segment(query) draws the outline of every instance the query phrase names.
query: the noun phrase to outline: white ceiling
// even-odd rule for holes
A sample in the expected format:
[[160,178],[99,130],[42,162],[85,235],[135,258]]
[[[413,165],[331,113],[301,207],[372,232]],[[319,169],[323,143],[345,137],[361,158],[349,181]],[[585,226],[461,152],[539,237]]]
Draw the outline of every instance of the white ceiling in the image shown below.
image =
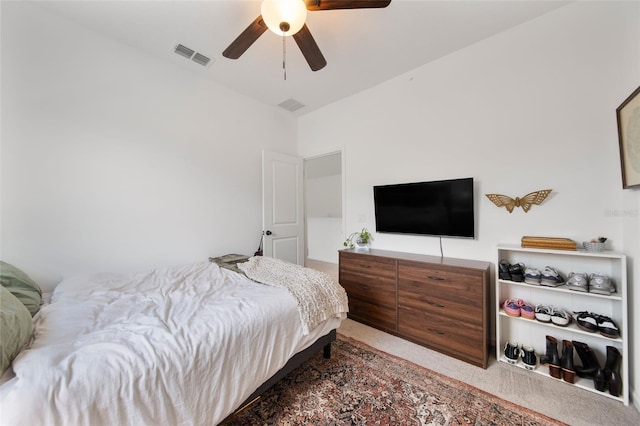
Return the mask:
[[[565,5],[566,1],[521,0],[471,1],[393,0],[387,8],[373,9],[318,11],[308,13],[307,24],[327,61],[327,66],[316,72],[311,71],[292,38],[286,39],[286,82],[283,71],[283,40],[268,30],[236,61],[222,57],[222,52],[260,13],[260,0],[142,1],[85,0],[81,1],[54,1],[36,2],[43,8],[76,21],[86,27],[130,45],[161,59],[191,69],[195,73],[267,104],[275,105],[292,98],[306,106],[292,114],[301,115],[371,87],[455,51]],[[178,42],[214,59],[205,68],[174,53],[173,48]]]

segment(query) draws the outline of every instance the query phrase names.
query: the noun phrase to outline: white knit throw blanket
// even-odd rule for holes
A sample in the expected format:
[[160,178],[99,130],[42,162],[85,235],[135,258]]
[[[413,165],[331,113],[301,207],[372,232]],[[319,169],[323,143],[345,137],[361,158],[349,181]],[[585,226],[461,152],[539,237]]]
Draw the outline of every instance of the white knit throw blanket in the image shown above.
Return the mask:
[[264,284],[281,288],[289,292],[296,300],[303,329],[304,336],[308,334],[310,330],[329,318],[342,316],[348,312],[348,301],[346,291],[327,274],[313,269],[294,264],[278,259],[260,256],[251,257],[247,262],[236,265],[251,279]]

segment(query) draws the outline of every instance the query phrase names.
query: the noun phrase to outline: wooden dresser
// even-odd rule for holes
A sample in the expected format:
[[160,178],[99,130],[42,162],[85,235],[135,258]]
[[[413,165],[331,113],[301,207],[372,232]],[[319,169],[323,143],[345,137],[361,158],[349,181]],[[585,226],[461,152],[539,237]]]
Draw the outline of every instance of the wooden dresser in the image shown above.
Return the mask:
[[339,282],[346,289],[349,299],[349,317],[355,320],[481,367],[487,368],[490,341],[489,282],[490,263],[486,262],[371,249],[366,251],[343,250],[339,251]]

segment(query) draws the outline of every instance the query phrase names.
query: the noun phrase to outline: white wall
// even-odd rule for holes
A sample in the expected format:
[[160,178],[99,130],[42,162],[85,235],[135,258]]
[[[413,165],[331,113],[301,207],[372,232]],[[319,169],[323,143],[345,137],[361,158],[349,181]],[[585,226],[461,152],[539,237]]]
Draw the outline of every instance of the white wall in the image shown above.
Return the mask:
[[[367,228],[375,230],[372,185],[474,176],[476,183],[476,240],[443,239],[444,256],[495,261],[497,243],[518,243],[523,235],[568,237],[579,242],[598,236],[609,237],[609,248],[625,252],[632,258],[639,259],[638,232],[640,190],[622,190],[615,113],[616,108],[640,83],[640,2],[577,2],[448,56],[371,89],[299,118],[298,155],[311,156],[345,147],[346,209],[347,234],[363,227],[359,219],[364,214]],[[438,238],[374,234],[373,247],[402,251],[440,255]],[[483,194],[500,193],[514,197],[550,187],[554,191],[543,205],[534,207],[526,214],[519,208],[510,215],[504,208],[496,208]],[[640,306],[640,292],[632,289],[640,283],[637,265],[631,275],[631,324],[638,322],[633,306]],[[630,325],[631,354],[640,352],[640,330]],[[640,362],[635,354],[631,372],[636,388],[640,382]],[[608,214],[615,210],[631,212],[626,216]]]
[[[52,287],[64,273],[80,270],[125,270],[198,260],[229,252],[253,253],[261,230],[260,195],[260,150],[295,153],[295,124],[287,113],[261,104],[27,4],[2,1],[2,67],[0,221],[0,258],[21,267],[45,287]],[[640,259],[640,190],[622,191],[614,110],[640,83],[640,3],[579,2],[477,44],[365,92],[298,119],[298,154],[306,158],[346,148],[347,234],[365,225],[374,230],[372,185],[465,176],[476,177],[477,239],[443,241],[446,256],[494,261],[497,242],[517,242],[524,234],[565,236],[579,241],[599,235],[610,237],[611,247],[629,255],[631,353],[638,354],[640,338],[634,306],[640,306],[640,269],[633,260]],[[482,195],[491,191],[515,196],[546,187],[555,189],[548,201],[525,214],[519,210],[510,215],[494,206]],[[374,247],[439,255],[438,240],[430,237],[375,235]],[[633,386],[640,383],[640,363],[636,354],[632,363]]]
[[342,173],[342,152],[336,152],[305,159],[305,201],[307,258],[337,264],[338,262],[338,254],[337,249],[341,247],[344,240]]
[[64,274],[82,270],[138,270],[160,265],[205,260],[210,256],[236,252],[252,254],[257,247],[262,227],[261,202],[261,149],[295,155],[295,121],[286,111],[260,104],[208,81],[199,74],[164,62],[23,2],[2,2],[2,7],[1,258],[22,268],[45,288],[51,288]]
[[306,209],[307,216],[314,217],[342,217],[342,177],[340,173],[337,175],[323,176],[305,179],[306,203]]
[[327,217],[307,217],[307,258],[324,262],[338,264],[338,249],[341,248],[344,240],[343,222],[343,218]]
[[337,249],[341,247],[344,237],[342,211],[342,174],[324,176],[306,177],[305,186],[307,241],[307,258],[332,263],[338,263]]

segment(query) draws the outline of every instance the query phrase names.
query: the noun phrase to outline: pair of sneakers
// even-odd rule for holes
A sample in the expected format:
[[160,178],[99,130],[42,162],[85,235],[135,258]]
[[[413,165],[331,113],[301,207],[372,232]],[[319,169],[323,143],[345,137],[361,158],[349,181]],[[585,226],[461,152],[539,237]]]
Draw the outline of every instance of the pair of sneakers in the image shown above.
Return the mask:
[[526,268],[524,275],[524,282],[529,284],[536,285],[541,285],[545,286],[556,287],[564,284],[565,280],[562,276],[556,269],[546,265],[545,270],[541,271],[535,268]]
[[570,272],[566,285],[568,289],[577,291],[594,293],[596,294],[609,295],[616,292],[615,286],[607,275],[600,273],[594,273],[589,276],[585,273],[579,273]]
[[541,322],[548,323],[552,323],[559,326],[564,327],[568,325],[571,321],[572,317],[566,310],[561,308],[548,305],[538,304],[535,308],[535,319]]
[[513,317],[522,317],[528,319],[535,319],[535,309],[531,303],[523,301],[522,299],[507,299],[503,304],[503,308],[506,314]]
[[516,342],[507,341],[505,345],[504,354],[506,358],[508,363],[512,364],[516,364],[519,358],[521,358],[525,368],[529,370],[534,370],[536,366],[537,362],[537,357],[535,351],[533,347],[524,345],[521,346]]

